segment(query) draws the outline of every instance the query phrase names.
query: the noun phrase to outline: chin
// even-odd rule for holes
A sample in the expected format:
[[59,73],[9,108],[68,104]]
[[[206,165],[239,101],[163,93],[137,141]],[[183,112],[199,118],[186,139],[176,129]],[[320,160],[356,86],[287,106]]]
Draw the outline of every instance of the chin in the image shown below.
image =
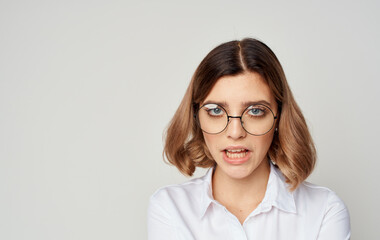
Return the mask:
[[225,172],[225,174],[234,179],[242,179],[246,178],[251,175],[254,170],[252,171],[250,170],[251,168],[245,165],[240,165],[238,166],[227,166],[221,167],[221,170]]

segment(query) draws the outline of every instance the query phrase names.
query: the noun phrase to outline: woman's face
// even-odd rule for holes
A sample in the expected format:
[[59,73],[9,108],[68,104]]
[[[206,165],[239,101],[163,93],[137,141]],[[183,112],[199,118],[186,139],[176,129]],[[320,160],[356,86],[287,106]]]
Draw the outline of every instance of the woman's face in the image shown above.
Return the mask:
[[[217,164],[216,170],[223,175],[236,179],[243,179],[251,176],[261,169],[268,169],[262,166],[266,164],[266,156],[273,139],[274,127],[267,133],[260,136],[256,136],[249,134],[243,129],[239,118],[231,118],[227,128],[223,131],[217,134],[210,134],[203,132],[205,142],[210,152]],[[245,109],[254,102],[266,102],[265,105],[269,106],[275,115],[277,115],[277,105],[273,95],[269,87],[265,82],[261,75],[251,72],[247,72],[234,76],[226,76],[219,79],[216,83],[203,103],[218,103],[226,110],[229,116],[240,116]],[[213,112],[218,113],[218,109]]]

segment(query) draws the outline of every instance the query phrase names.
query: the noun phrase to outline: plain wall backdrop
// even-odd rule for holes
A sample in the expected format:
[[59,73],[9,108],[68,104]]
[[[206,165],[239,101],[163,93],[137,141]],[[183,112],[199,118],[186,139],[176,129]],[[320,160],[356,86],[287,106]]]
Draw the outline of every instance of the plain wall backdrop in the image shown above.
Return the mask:
[[[378,174],[380,165],[378,156],[380,111],[378,105],[380,101],[379,84],[380,66],[380,1],[327,1],[164,1],[96,1],[84,0],[52,1],[0,0],[0,239],[8,240],[113,239],[146,239],[146,209],[150,195],[161,186],[189,180],[162,160],[163,132],[178,106],[196,67],[211,49],[223,42],[246,37],[255,37],[265,42],[276,54],[283,66],[291,88],[307,120],[318,150],[318,162],[314,172],[308,181],[331,188],[343,199],[350,211],[352,226],[352,239],[376,239],[377,234],[380,196]],[[196,171],[196,176],[202,175],[205,171],[201,169]]]

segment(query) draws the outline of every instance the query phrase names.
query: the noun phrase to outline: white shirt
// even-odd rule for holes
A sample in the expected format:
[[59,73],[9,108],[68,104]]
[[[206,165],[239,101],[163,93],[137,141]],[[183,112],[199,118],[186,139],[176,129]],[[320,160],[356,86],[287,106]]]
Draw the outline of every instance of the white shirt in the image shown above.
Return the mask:
[[340,198],[332,191],[327,188],[304,182],[293,192],[288,191],[287,184],[280,170],[271,165],[271,169],[265,195],[262,201],[258,206],[246,219],[243,224],[221,204],[213,198],[211,181],[213,169],[209,169],[205,176],[190,181],[179,185],[172,185],[160,189],[153,194],[150,200],[148,211],[148,240],[188,240],[192,239],[211,240],[241,240],[245,239],[250,240],[256,239],[261,240],[343,240],[350,239],[350,222],[348,210]]

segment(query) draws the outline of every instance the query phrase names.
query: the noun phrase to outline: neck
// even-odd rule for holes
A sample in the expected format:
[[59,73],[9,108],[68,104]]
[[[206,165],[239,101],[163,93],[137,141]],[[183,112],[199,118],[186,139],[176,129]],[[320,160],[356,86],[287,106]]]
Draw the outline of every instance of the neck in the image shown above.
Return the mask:
[[215,171],[213,175],[212,183],[213,191],[214,198],[222,204],[226,206],[235,207],[251,205],[256,207],[262,200],[264,198],[270,171],[270,167],[269,162],[264,159],[256,169],[251,174],[244,178],[232,178],[216,167]]

